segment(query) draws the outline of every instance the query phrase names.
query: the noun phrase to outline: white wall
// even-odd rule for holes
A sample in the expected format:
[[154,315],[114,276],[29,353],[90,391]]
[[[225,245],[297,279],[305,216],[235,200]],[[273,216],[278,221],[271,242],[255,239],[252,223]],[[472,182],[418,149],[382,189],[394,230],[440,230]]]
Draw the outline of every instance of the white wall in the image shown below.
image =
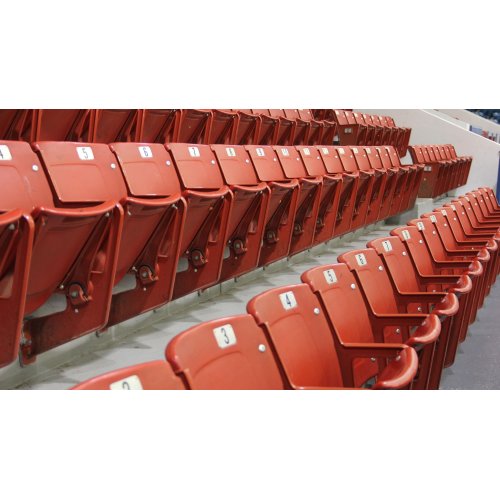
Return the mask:
[[497,134],[500,134],[500,125],[493,122],[464,109],[440,109],[436,110],[451,117],[455,119],[486,131]]
[[[409,144],[445,144],[449,143],[454,145],[458,155],[473,156],[473,161],[467,185],[455,192],[461,194],[480,186],[489,186],[496,189],[499,163],[500,144],[496,143],[469,131],[463,128],[463,123],[451,121],[449,117],[445,117],[439,112],[432,110],[374,109],[359,109],[360,112],[392,116],[398,125],[413,128]],[[410,162],[409,154],[405,159],[406,164]]]

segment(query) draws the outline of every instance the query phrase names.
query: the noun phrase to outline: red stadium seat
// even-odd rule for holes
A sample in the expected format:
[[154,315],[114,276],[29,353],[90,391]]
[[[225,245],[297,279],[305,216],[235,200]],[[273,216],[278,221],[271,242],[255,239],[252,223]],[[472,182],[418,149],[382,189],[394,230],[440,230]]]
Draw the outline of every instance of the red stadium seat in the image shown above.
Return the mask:
[[[292,120],[294,123],[293,135],[291,141],[291,145],[313,145],[314,143],[309,140],[310,136],[312,123],[314,123],[316,127],[320,126],[319,122],[307,120],[304,120],[301,116],[298,109],[285,109],[281,111],[287,119]],[[317,138],[317,132],[316,135]]]
[[373,175],[373,179],[369,197],[368,200],[368,207],[365,220],[363,225],[368,225],[377,222],[379,218],[382,202],[384,198],[387,182],[389,177],[382,164],[377,164],[375,169],[372,165],[372,163],[368,157],[368,152],[371,152],[371,148],[359,147],[350,147],[351,151],[353,155],[359,170],[367,173]]
[[[370,241],[366,246],[375,250],[383,262],[390,275],[391,281],[398,292],[409,293],[425,293],[448,292],[456,295],[459,300],[459,306],[455,315],[449,314],[443,323],[440,335],[436,345],[429,385],[430,388],[439,388],[441,375],[444,365],[446,352],[451,345],[457,345],[464,323],[466,302],[469,294],[472,289],[472,281],[466,276],[450,277],[432,276],[424,277],[419,274],[411,258],[408,254],[404,245],[397,236],[391,236]],[[435,307],[432,312],[439,313],[439,307]],[[420,307],[424,309],[424,303]]]
[[307,175],[311,177],[322,176],[323,181],[320,204],[316,225],[314,240],[315,245],[326,241],[333,238],[335,229],[342,185],[342,174],[338,173],[332,174],[327,173],[326,169],[318,148],[309,146],[295,146],[298,152],[304,165]]
[[[458,312],[463,318],[458,338],[451,338],[446,353],[444,367],[451,366],[454,361],[458,343],[464,340],[471,320],[471,314],[481,277],[483,273],[483,267],[479,261],[475,261],[472,266],[467,262],[445,261],[436,262],[416,226],[406,226],[391,230],[391,235],[397,236],[404,245],[406,251],[411,258],[419,275],[423,281],[439,276],[439,280],[448,281],[451,286],[458,279],[458,283],[466,285],[469,279],[472,285],[472,290],[467,294],[466,299],[460,297],[462,311]],[[433,284],[428,284],[428,291],[442,290],[444,286]]]
[[345,172],[349,173],[358,177],[358,183],[351,224],[350,225],[350,231],[355,230],[365,225],[366,220],[369,208],[369,203],[371,199],[375,177],[374,173],[370,171],[359,170],[351,147],[334,147],[337,153],[341,162]]
[[174,142],[178,142],[180,115],[181,110],[173,109],[148,109],[146,110],[141,110],[142,114],[141,121],[141,129],[142,131],[140,141],[147,143],[157,143],[164,144]]
[[471,310],[471,317],[470,322],[474,322],[479,304],[483,301],[486,288],[486,269],[487,263],[490,259],[490,255],[486,249],[482,249],[478,252],[474,251],[447,250],[443,243],[430,218],[421,218],[409,221],[407,225],[416,226],[423,237],[422,239],[427,246],[435,262],[444,262],[448,264],[449,261],[454,261],[454,267],[463,266],[462,269],[474,268],[474,263],[477,259],[481,264],[483,271],[478,280],[477,294],[475,294],[474,301]]
[[33,140],[40,141],[63,141],[86,142],[92,142],[95,124],[95,111],[87,109],[45,109],[43,110],[36,110],[35,117],[36,121],[34,137]]
[[171,157],[163,145],[140,143],[115,143],[110,145],[122,172],[124,182],[119,183],[119,198],[125,213],[119,257],[115,280],[115,287],[108,325],[113,325],[132,317],[164,305],[172,298],[179,256],[179,247],[184,228],[184,222],[186,214],[186,201],[182,198],[180,184]]
[[[456,314],[458,307],[458,301],[454,294],[437,293],[401,292],[394,286],[390,275],[386,270],[380,258],[373,249],[364,249],[344,253],[338,257],[338,261],[346,264],[356,277],[357,283],[361,287],[370,308],[374,314],[414,313],[429,312],[428,306],[433,305],[433,310],[444,322],[448,316]],[[430,377],[437,371],[440,377],[440,366],[435,366],[433,362],[435,346],[439,338],[431,337],[423,346],[421,356],[421,376],[419,380],[418,389],[438,387],[430,385],[434,379]],[[388,341],[400,341],[401,335],[401,329],[391,328],[386,333]]]
[[237,113],[231,110],[213,109],[184,109],[176,111],[178,115],[177,126],[176,142],[199,144],[236,144],[239,119]]
[[[10,160],[3,161],[0,170],[0,184],[2,209],[21,209],[25,215],[32,215],[35,226],[33,249],[24,314],[25,320],[21,345],[22,363],[34,362],[36,355],[82,335],[101,329],[106,325],[108,315],[121,231],[123,210],[116,199],[107,196],[106,185],[102,180],[100,169],[91,159],[91,150],[78,143],[59,143],[55,146],[57,162],[44,165],[26,142],[10,142],[3,144],[8,147]],[[61,297],[58,306],[41,309],[52,296]],[[71,159],[66,162],[65,153],[59,149],[58,144],[63,144],[72,151]],[[119,171],[110,169],[108,180],[121,176]],[[79,155],[89,157],[82,170],[79,165]],[[47,143],[36,146],[39,151]],[[107,150],[111,156],[108,146],[100,146]]]
[[250,315],[240,315],[202,323],[193,327],[178,335],[166,347],[166,357],[175,371],[186,383],[189,389],[213,390],[244,390],[283,389],[284,385],[280,372],[265,336]]
[[298,179],[287,180],[281,167],[277,156],[272,147],[268,146],[245,146],[260,182],[266,182],[271,190],[271,195],[267,212],[263,243],[258,266],[263,266],[287,256],[289,252],[293,234],[295,217],[300,186]]
[[23,140],[29,142],[34,140],[36,131],[34,126],[35,110],[16,110],[2,109],[0,112],[0,140],[16,140],[18,141]]
[[399,207],[398,200],[395,200],[397,191],[401,184],[401,178],[406,172],[402,169],[398,169],[392,166],[387,150],[383,147],[365,147],[364,149],[371,167],[378,170],[383,170],[386,175],[385,185],[381,194],[380,207],[378,215],[378,220],[383,220],[390,216],[396,215],[399,211]]
[[243,146],[212,145],[211,147],[215,154],[225,182],[231,189],[233,193],[233,201],[228,227],[226,248],[220,280],[224,281],[250,271],[258,266],[271,190],[265,182],[259,182],[248,153]]
[[298,179],[300,188],[298,196],[297,207],[293,224],[293,234],[289,253],[291,255],[310,248],[313,244],[321,199],[321,195],[323,184],[323,177],[319,176],[309,177],[302,161],[300,153],[292,146],[287,147],[275,146],[274,149],[284,173],[286,179]]
[[182,236],[179,265],[174,288],[174,298],[214,285],[219,280],[227,237],[228,224],[233,196],[231,191],[225,184],[215,156],[209,146],[172,143],[166,146],[173,160],[181,184],[183,196],[187,203],[186,222]]
[[[483,305],[484,297],[488,295],[496,279],[500,263],[499,251],[500,235],[496,237],[492,235],[484,237],[470,237],[465,235],[464,228],[457,216],[457,212],[450,206],[435,211],[431,214],[423,214],[424,218],[429,218],[434,225],[446,250],[457,251],[455,250],[470,251],[470,257],[475,257],[479,251],[487,250],[489,254],[489,259],[482,261],[484,266],[483,281],[483,285],[484,289],[478,303],[478,308]],[[458,211],[462,211],[460,204],[452,204]]]
[[337,134],[337,125],[334,121],[322,120],[315,120],[311,109],[297,109],[299,116],[302,120],[309,122],[310,126],[309,134],[307,142],[310,145],[333,145]]
[[269,110],[265,109],[241,109],[238,113],[258,118],[259,124],[257,132],[255,136],[256,140],[253,144],[260,145],[272,145],[277,144],[280,122],[279,118],[274,118],[269,115]]
[[337,124],[337,128],[340,144],[341,146],[351,145],[365,144],[369,127],[367,125],[356,123],[356,118],[352,112],[341,110],[334,110],[333,117]]
[[[355,372],[353,364],[358,358],[389,359],[394,358],[383,371],[377,374],[377,378],[372,388],[378,389],[389,388],[405,388],[412,382],[417,370],[416,357],[414,351],[400,344],[387,346],[370,343],[340,343],[332,330],[318,300],[306,283],[273,289],[255,297],[247,304],[247,310],[264,330],[276,353],[287,382],[287,387],[294,389],[331,389],[349,387],[359,387],[360,374]],[[354,382],[358,376],[358,385]]]
[[167,362],[163,361],[153,361],[117,370],[98,376],[79,384],[72,388],[74,390],[180,390],[185,389],[184,385],[181,379],[176,376]]
[[354,172],[346,172],[343,168],[339,153],[335,147],[317,147],[329,175],[342,175],[342,184],[338,207],[334,233],[335,238],[350,231],[355,206],[359,180],[359,175]]
[[[0,315],[2,319],[0,325],[0,367],[8,365],[18,357],[23,325],[23,320],[32,250],[34,230],[34,224],[32,218],[28,215],[24,215],[20,209],[13,209],[7,212],[11,200],[5,197],[2,189],[0,189]],[[6,144],[0,144],[0,178],[4,183],[10,166],[3,163],[11,156],[10,150]],[[16,188],[13,184],[9,189]]]
[[238,123],[235,141],[236,144],[241,145],[259,144],[259,135],[261,123],[261,118],[257,115],[251,113],[247,113],[241,110],[233,109],[232,111],[237,113],[238,117]]
[[396,194],[401,196],[401,201],[399,207],[399,211],[402,212],[407,210],[414,206],[416,199],[419,194],[419,190],[424,172],[424,165],[419,163],[407,165],[402,165],[398,154],[396,150],[393,146],[386,146],[385,148],[388,154],[394,168],[407,172],[406,183],[403,182],[400,191],[397,187]]
[[[337,336],[340,343],[372,343],[392,345],[384,340],[384,329],[391,327],[398,327],[403,329],[400,341],[409,346],[418,347],[427,336],[439,335],[440,327],[439,317],[432,315],[426,317],[422,315],[396,314],[375,314],[366,306],[365,301],[353,275],[345,264],[332,264],[317,267],[309,270],[302,274],[301,278],[303,282],[308,284],[319,300]],[[353,365],[356,384],[363,383],[373,377],[385,367],[380,360],[377,366],[372,360],[361,358],[356,360]],[[416,327],[415,331],[410,336],[408,331],[405,327]]]
[[287,118],[283,109],[270,109],[268,110],[257,110],[263,115],[265,114],[271,117],[278,120],[277,135],[274,144],[285,146],[290,146],[294,144],[294,140],[296,127],[296,121]]
[[143,115],[142,110],[130,109],[98,109],[93,112],[92,132],[90,142],[102,143],[109,144],[115,142],[136,142],[141,140],[142,132],[142,123]]
[[[425,165],[423,177],[419,191],[419,197],[436,197],[458,187],[462,183],[463,171],[460,162],[453,158],[449,158],[451,155],[450,150],[445,147],[441,150],[439,146],[410,146],[409,150],[413,161],[417,163]],[[463,183],[465,185],[467,177]],[[446,159],[441,158],[445,155]]]

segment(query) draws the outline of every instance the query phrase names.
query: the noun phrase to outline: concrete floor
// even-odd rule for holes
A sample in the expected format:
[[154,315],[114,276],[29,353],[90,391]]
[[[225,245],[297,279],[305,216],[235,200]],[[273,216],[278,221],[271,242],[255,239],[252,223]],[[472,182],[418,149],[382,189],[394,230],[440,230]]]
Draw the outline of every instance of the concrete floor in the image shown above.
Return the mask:
[[[60,348],[37,362],[34,367],[12,368],[3,378],[0,372],[1,387],[24,389],[67,389],[82,381],[105,372],[143,362],[164,358],[164,351],[167,344],[175,335],[200,322],[245,312],[248,299],[270,288],[300,282],[300,273],[312,267],[336,261],[338,255],[346,251],[364,247],[369,240],[389,234],[391,229],[403,223],[387,224],[336,240],[266,269],[256,271],[236,282],[226,283],[204,293],[199,297],[195,295],[169,305],[154,314],[145,315],[119,326],[98,338],[94,335]],[[497,283],[478,315],[476,322],[471,328],[466,342],[460,346],[455,364],[443,374],[442,389],[500,389],[500,328],[500,285]],[[441,200],[434,205],[440,205],[446,200]]]

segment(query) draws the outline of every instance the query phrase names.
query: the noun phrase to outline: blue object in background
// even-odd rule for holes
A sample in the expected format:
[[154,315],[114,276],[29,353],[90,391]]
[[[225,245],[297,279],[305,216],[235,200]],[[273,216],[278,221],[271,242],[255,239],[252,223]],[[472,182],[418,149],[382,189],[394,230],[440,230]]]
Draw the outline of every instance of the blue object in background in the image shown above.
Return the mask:
[[496,194],[497,200],[500,200],[500,159],[499,157],[499,162],[497,179],[497,183]]

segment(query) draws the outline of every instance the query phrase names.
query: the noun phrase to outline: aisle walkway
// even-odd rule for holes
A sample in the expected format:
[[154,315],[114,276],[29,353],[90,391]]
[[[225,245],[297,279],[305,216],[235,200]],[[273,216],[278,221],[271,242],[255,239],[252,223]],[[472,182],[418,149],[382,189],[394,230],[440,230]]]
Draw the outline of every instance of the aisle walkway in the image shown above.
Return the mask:
[[454,365],[444,371],[441,383],[441,389],[500,389],[500,284],[498,280],[478,313],[475,323],[470,327],[466,341],[459,346],[459,350]]

